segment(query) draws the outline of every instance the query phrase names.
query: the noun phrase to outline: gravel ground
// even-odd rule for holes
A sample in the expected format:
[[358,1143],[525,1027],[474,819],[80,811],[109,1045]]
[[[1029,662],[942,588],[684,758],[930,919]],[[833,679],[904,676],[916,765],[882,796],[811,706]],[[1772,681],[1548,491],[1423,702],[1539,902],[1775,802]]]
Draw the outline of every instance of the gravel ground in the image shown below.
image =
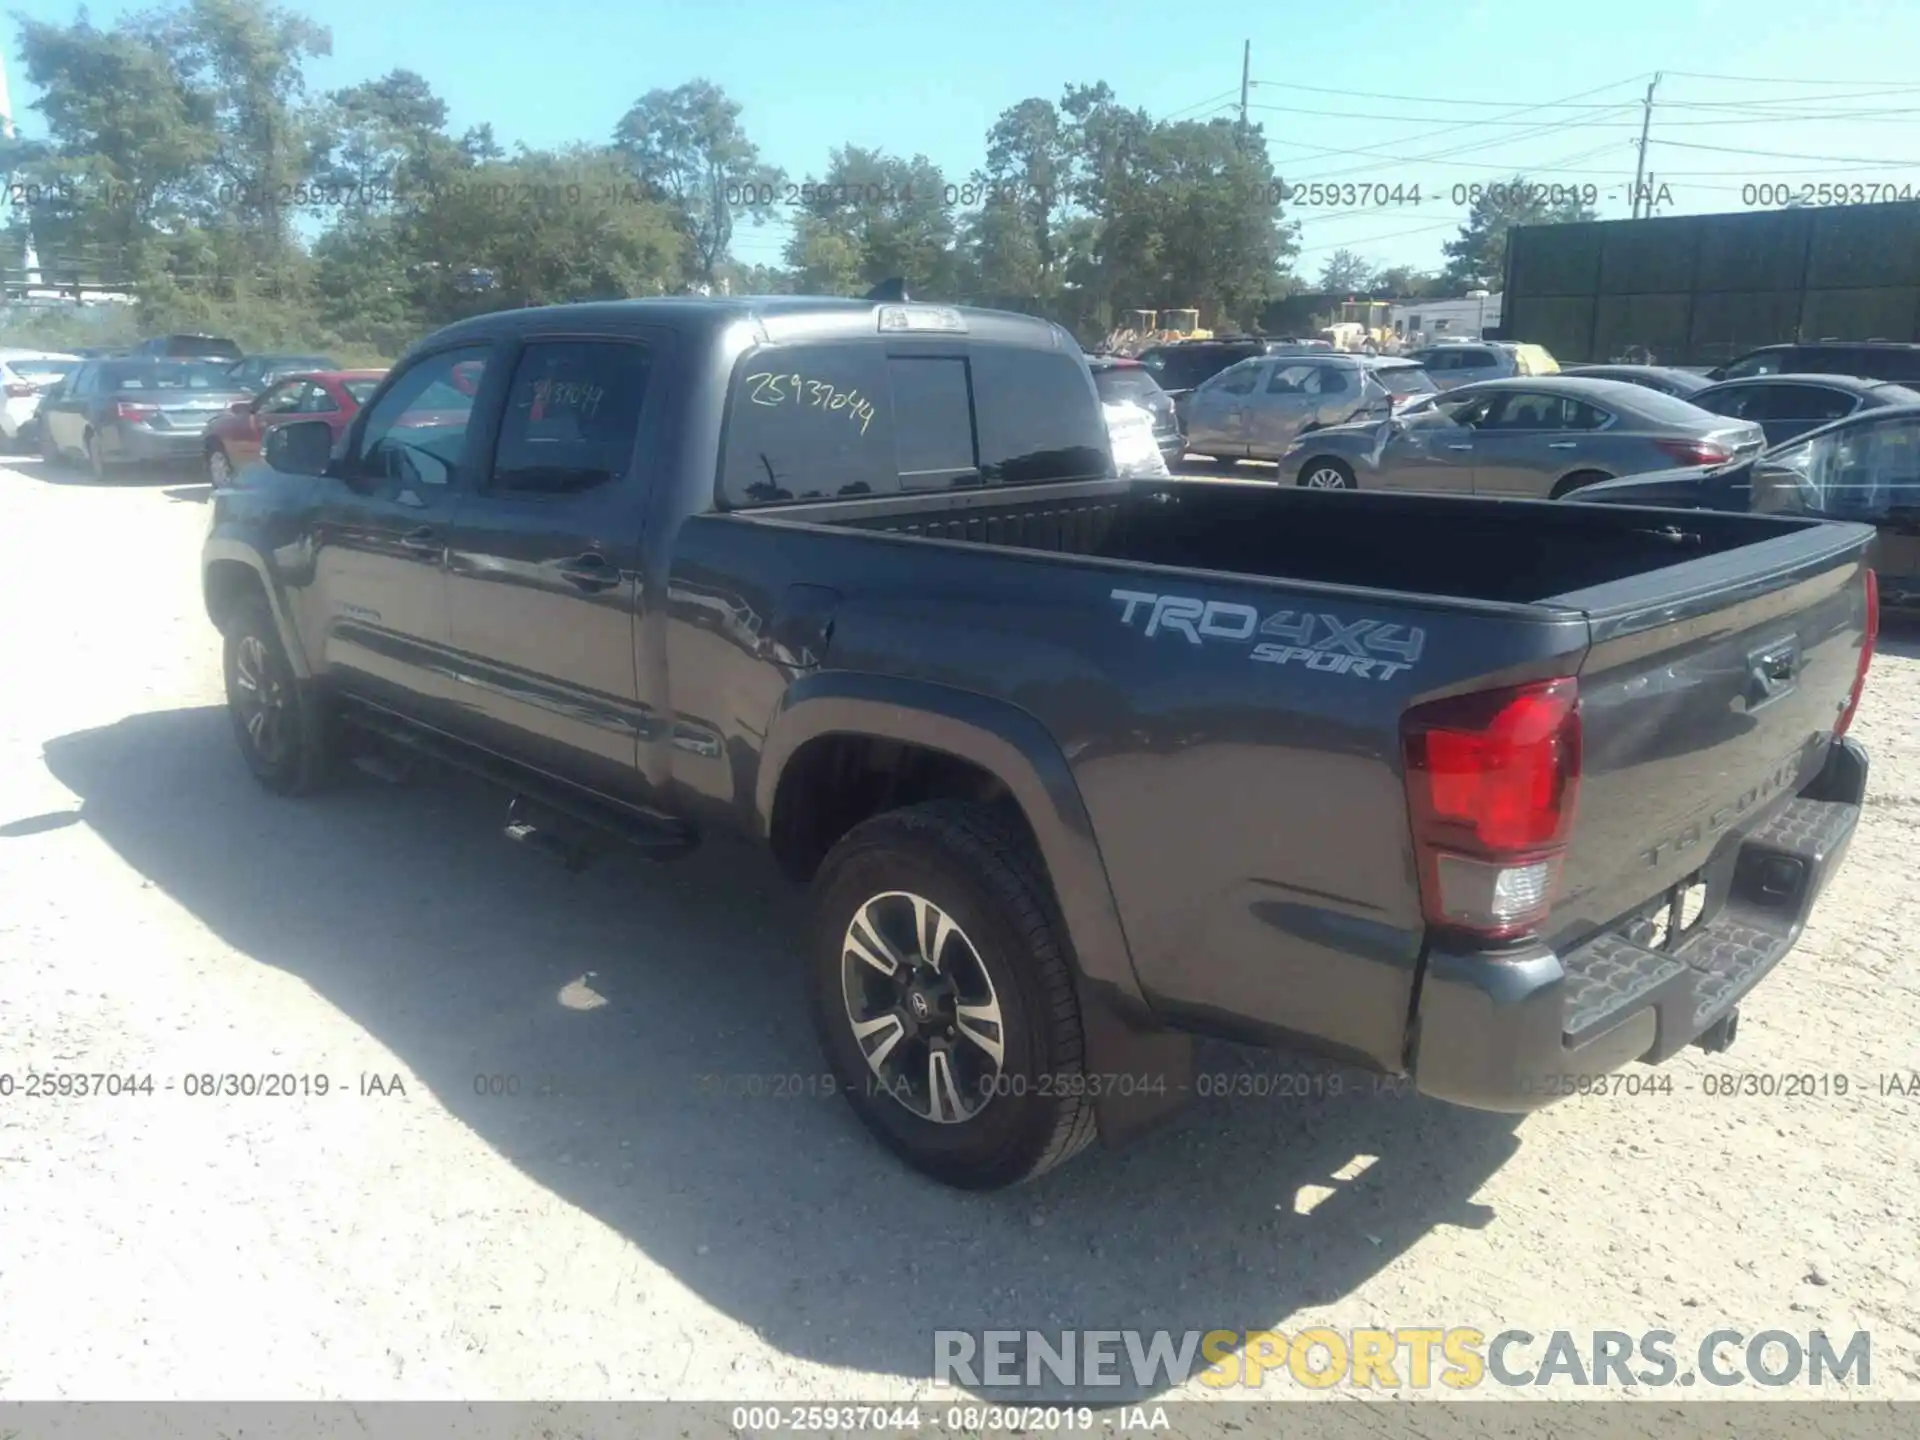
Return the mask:
[[[1673,1093],[1574,1100],[1522,1121],[1372,1096],[1209,1101],[1128,1151],[1092,1153],[1031,1187],[998,1196],[953,1195],[906,1173],[869,1143],[837,1098],[746,1093],[746,1077],[817,1074],[792,948],[801,903],[750,850],[719,844],[666,869],[619,857],[577,878],[501,839],[499,798],[449,780],[397,787],[362,778],[310,803],[270,800],[244,774],[220,706],[217,648],[196,593],[205,487],[142,477],[98,488],[19,460],[0,481],[0,1076],[34,1069],[155,1076],[153,1095],[0,1102],[0,1399],[929,1398],[933,1328],[1448,1326],[1548,1330],[1873,1332],[1872,1399],[1920,1397],[1919,1099],[1880,1094],[1880,1075],[1915,1071],[1920,998],[1905,943],[1920,924],[1920,641],[1889,636],[1856,726],[1875,761],[1868,811],[1851,854],[1799,949],[1746,1005],[1736,1048],[1672,1061]],[[1705,1077],[1844,1073],[1849,1095],[1708,1097]],[[326,1096],[191,1098],[185,1077],[220,1072],[291,1074]],[[1202,1068],[1262,1076],[1311,1068],[1283,1056],[1209,1047]],[[483,1094],[486,1076],[517,1077],[518,1094]]]

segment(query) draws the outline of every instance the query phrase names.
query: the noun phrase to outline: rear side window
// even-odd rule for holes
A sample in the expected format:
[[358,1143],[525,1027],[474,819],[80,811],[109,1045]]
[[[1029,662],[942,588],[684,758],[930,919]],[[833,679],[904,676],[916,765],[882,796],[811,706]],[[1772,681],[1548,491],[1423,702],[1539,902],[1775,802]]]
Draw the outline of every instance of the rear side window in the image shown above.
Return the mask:
[[1823,421],[1840,418],[1852,413],[1860,405],[1859,397],[1847,392],[1816,385],[1781,384],[1761,387],[1768,393],[1763,414],[1770,418],[1789,420],[1814,420]]
[[1147,404],[1164,393],[1151,374],[1141,367],[1115,367],[1094,372],[1095,383],[1102,399],[1106,402]]
[[488,489],[491,493],[542,496],[570,495],[592,490],[624,475],[632,458],[650,370],[648,349],[630,341],[532,341],[521,352],[508,390]]
[[766,349],[742,362],[731,397],[720,493],[729,508],[990,483],[1016,484],[1107,476],[1111,464],[1104,418],[1083,362],[1070,353],[984,347],[961,354],[889,354],[884,343],[861,342]]
[[1492,368],[1497,365],[1497,358],[1493,352],[1482,350],[1470,350],[1462,349],[1454,352],[1453,368],[1470,369]]

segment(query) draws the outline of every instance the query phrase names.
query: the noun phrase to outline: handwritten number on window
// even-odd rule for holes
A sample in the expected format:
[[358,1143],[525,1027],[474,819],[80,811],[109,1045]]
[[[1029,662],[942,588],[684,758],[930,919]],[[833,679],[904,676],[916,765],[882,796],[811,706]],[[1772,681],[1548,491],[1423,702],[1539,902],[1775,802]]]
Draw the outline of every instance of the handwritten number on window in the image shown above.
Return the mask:
[[777,408],[787,403],[827,410],[844,411],[850,421],[858,421],[860,433],[865,435],[875,413],[873,404],[860,396],[857,390],[839,390],[829,382],[808,379],[797,373],[756,372],[745,377],[749,399],[753,404],[769,408]]

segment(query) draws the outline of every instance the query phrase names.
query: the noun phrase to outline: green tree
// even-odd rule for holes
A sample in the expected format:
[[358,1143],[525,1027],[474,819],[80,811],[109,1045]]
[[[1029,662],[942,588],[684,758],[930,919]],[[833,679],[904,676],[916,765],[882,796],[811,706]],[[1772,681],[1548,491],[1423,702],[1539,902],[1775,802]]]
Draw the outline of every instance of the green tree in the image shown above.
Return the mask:
[[713,285],[732,238],[735,213],[744,213],[758,222],[768,217],[772,196],[785,177],[779,169],[764,163],[741,123],[742,107],[712,82],[699,78],[670,90],[654,89],[635,102],[617,124],[613,143],[631,164],[635,176],[675,210],[688,243],[689,280]]
[[1363,294],[1373,287],[1374,267],[1366,258],[1349,249],[1341,248],[1335,250],[1323,264],[1319,279],[1319,290],[1323,293]]
[[1374,274],[1371,284],[1374,293],[1400,298],[1423,298],[1436,297],[1445,293],[1441,278],[1437,273],[1402,264],[1383,268]]
[[803,291],[819,285],[824,293],[858,293],[887,278],[903,277],[911,293],[952,298],[963,278],[956,254],[957,220],[941,170],[923,155],[907,159],[849,145],[835,150],[823,177],[810,177],[801,187],[802,206],[787,251],[788,264],[800,275]]
[[1474,201],[1457,237],[1442,246],[1448,260],[1442,276],[1448,288],[1456,293],[1473,288],[1499,289],[1504,283],[1507,232],[1514,226],[1586,222],[1597,218],[1593,208],[1570,196],[1550,201],[1547,187],[1534,184],[1521,173],[1508,180],[1485,186],[1479,199]]
[[433,324],[483,310],[591,299],[660,294],[679,289],[685,265],[685,239],[671,208],[640,191],[625,157],[609,148],[581,146],[561,152],[524,152],[512,160],[475,166],[454,183],[430,193],[415,217],[416,250],[409,261],[419,310]]

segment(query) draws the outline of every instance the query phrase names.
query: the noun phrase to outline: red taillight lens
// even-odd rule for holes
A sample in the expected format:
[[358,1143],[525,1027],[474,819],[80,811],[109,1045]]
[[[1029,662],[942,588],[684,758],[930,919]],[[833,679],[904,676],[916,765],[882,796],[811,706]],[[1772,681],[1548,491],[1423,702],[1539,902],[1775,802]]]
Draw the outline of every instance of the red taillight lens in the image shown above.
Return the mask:
[[1869,567],[1865,577],[1865,627],[1854,682],[1834,730],[1834,738],[1838,739],[1846,734],[1854,718],[1864,690],[1877,640],[1879,620],[1879,608],[1877,578],[1876,572]]
[[1523,934],[1546,919],[1558,882],[1560,861],[1575,809],[1582,758],[1577,680],[1564,678],[1445,699],[1408,710],[1402,721],[1403,757],[1424,912],[1429,923],[1500,940]]
[[25,398],[30,397],[38,393],[37,388],[28,382],[15,381],[5,384],[5,393],[8,398]]
[[1724,464],[1732,459],[1732,451],[1718,444],[1704,441],[1667,440],[1663,439],[1654,441],[1658,448],[1684,466]]
[[158,414],[158,407],[121,401],[116,403],[115,412],[118,420],[137,422],[149,419]]

